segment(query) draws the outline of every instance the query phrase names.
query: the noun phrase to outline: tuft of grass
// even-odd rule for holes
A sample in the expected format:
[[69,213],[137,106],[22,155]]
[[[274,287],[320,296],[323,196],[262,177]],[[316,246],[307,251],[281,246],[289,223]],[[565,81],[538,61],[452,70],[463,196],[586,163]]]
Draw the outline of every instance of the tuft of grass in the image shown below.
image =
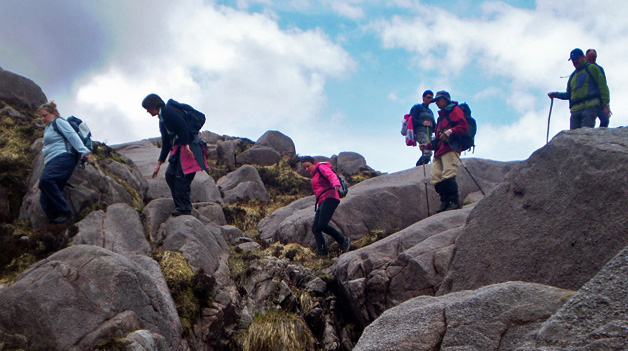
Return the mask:
[[356,248],[357,249],[370,245],[377,241],[382,239],[386,236],[386,232],[383,230],[376,229],[378,230],[374,230],[370,231],[360,239],[352,241],[351,246]]
[[202,309],[211,305],[213,293],[216,285],[215,278],[208,276],[201,270],[195,274],[180,251],[161,251],[153,255],[155,259],[159,264],[175,304],[185,334],[190,334],[194,325],[200,317]]
[[247,330],[240,336],[239,340],[243,351],[264,351],[287,350],[306,350],[313,349],[314,345],[314,339],[305,321],[296,315],[291,313],[271,311],[255,316],[254,320]]

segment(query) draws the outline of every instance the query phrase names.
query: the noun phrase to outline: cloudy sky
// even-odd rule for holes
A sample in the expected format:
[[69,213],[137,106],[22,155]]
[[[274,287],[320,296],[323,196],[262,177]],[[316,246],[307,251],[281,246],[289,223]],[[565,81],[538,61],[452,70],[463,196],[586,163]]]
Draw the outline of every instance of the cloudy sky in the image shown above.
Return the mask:
[[[628,124],[628,101],[622,98],[628,94],[628,71],[621,62],[628,46],[628,1],[596,1],[514,0],[510,1],[432,0],[257,0],[215,1],[119,0],[97,1],[67,0],[4,0],[0,1],[0,67],[30,78],[42,87],[48,98],[56,100],[62,115],[76,115],[87,121],[97,139],[110,145],[158,136],[157,122],[141,108],[141,101],[149,92],[191,104],[208,116],[205,129],[221,134],[256,139],[268,130],[279,130],[293,139],[299,155],[331,155],[350,150],[364,155],[370,167],[389,173],[413,167],[420,153],[417,148],[406,147],[399,132],[402,118],[425,90],[449,90],[454,100],[469,102],[478,123],[475,154],[462,155],[497,160],[522,160],[544,145],[550,104],[547,92],[565,90],[568,76],[574,69],[568,57],[572,48],[595,48],[608,77],[611,94],[611,128]],[[568,102],[556,100],[552,111],[550,137],[569,127]]]

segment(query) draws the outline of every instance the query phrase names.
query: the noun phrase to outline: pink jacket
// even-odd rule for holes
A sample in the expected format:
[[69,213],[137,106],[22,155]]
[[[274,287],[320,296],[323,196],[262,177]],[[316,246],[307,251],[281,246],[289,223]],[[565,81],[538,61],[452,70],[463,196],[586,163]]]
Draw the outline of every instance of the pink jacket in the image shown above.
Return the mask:
[[203,165],[199,165],[195,157],[190,157],[184,149],[185,145],[175,144],[170,154],[173,155],[180,150],[179,154],[182,168],[184,174],[188,174],[204,170],[208,168],[208,165],[206,160],[207,152],[205,148],[201,148],[202,152]]
[[[311,182],[314,194],[318,200],[316,204],[319,204],[327,198],[334,198],[340,200],[338,193],[334,187],[336,186],[340,186],[340,181],[332,169],[330,162],[316,162],[316,171],[312,177]],[[323,176],[321,178],[321,172]]]

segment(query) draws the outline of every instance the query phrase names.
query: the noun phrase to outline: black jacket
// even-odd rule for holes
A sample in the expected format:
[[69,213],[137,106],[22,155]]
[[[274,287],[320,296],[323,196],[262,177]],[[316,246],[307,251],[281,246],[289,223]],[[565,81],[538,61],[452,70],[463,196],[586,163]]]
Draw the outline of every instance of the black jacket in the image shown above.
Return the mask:
[[159,161],[164,163],[174,144],[189,145],[191,142],[193,136],[186,121],[184,112],[177,107],[181,104],[171,99],[161,109],[159,115],[159,126],[162,142],[162,146]]

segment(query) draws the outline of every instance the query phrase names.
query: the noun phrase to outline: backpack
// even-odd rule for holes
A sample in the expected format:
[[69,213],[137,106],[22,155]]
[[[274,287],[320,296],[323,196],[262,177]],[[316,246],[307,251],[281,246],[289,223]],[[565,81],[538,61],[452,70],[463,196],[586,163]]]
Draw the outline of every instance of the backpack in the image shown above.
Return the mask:
[[[339,180],[340,184],[340,188],[338,189],[338,193],[341,198],[343,198],[347,196],[349,190],[349,186],[344,177],[340,175],[332,168],[332,171],[335,173]],[[321,177],[326,178],[322,173],[318,167],[317,168],[318,173]],[[323,193],[330,190],[335,188],[331,187],[333,188],[326,189]],[[316,199],[317,201],[318,203],[318,199]]]
[[[69,116],[66,120],[78,135],[80,139],[88,150],[93,151],[92,135],[89,126],[80,119],[74,116]],[[66,144],[68,144],[67,139],[64,134],[60,132],[56,123],[56,117],[53,121],[52,125],[55,131],[59,134],[66,140]],[[73,148],[72,146],[73,153],[79,153]]]
[[[459,136],[459,144],[461,151],[466,151],[472,148],[475,149],[475,143],[474,139],[477,132],[477,124],[475,119],[471,116],[471,112],[470,108],[466,102],[457,105],[463,112],[468,124],[468,129],[466,134]],[[446,117],[450,124],[453,124],[449,118],[449,113]]]
[[199,133],[201,128],[202,128],[206,121],[205,115],[201,112],[195,109],[191,105],[179,103],[171,99],[172,102],[174,102],[174,108],[175,107],[184,113],[186,121],[189,127],[191,132],[195,135]]
[[402,121],[402,125],[401,134],[405,137],[405,141],[407,146],[415,146],[417,145],[416,138],[414,131],[414,125],[413,127],[412,117],[410,114],[406,114],[405,116],[404,114],[404,120]]

